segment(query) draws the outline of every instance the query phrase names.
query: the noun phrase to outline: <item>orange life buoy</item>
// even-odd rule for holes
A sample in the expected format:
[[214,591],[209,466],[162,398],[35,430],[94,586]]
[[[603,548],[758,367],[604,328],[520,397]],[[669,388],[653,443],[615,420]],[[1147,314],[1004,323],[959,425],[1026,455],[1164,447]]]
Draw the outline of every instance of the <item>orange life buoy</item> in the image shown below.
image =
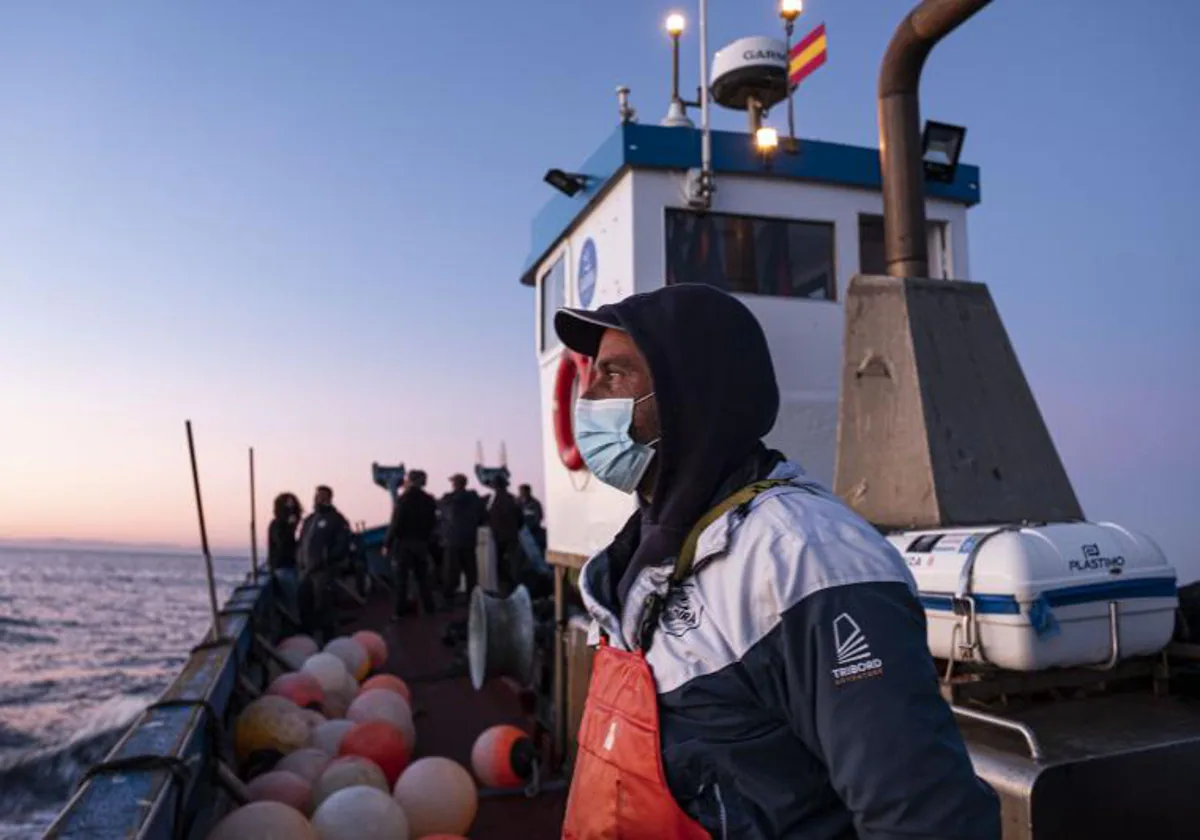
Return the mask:
[[552,408],[552,422],[560,460],[569,471],[580,471],[586,468],[576,443],[573,430],[573,402],[577,385],[579,390],[586,387],[591,367],[591,360],[581,354],[565,349],[561,356],[554,384]]

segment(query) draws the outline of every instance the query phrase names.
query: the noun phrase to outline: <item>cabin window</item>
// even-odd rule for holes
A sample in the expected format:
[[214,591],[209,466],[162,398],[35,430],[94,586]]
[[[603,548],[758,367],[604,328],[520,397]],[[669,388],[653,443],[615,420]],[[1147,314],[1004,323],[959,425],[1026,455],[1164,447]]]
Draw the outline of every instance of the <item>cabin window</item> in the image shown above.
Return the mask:
[[704,283],[732,293],[834,301],[836,295],[835,232],[833,223],[698,212],[678,209],[666,209],[666,283],[671,284],[689,282]]
[[565,305],[565,260],[561,255],[551,268],[541,277],[540,284],[541,306],[541,351],[546,352],[555,348],[560,343],[554,329],[554,316],[558,309]]
[[[859,215],[859,270],[861,274],[878,275],[887,275],[885,250],[884,218],[878,215]],[[950,263],[949,233],[947,222],[930,219],[927,223],[927,235],[930,276],[934,279],[947,279],[953,276]]]

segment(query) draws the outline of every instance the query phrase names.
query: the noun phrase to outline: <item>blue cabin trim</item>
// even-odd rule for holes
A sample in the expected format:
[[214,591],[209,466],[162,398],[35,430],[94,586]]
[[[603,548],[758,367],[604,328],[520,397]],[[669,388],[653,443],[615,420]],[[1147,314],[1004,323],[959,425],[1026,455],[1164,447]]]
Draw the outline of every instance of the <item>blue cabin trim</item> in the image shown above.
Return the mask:
[[[536,267],[627,168],[685,170],[701,166],[701,134],[700,130],[629,123],[620,125],[576,172],[588,176],[589,184],[574,197],[557,194],[536,215],[532,224],[532,244],[521,273],[521,283],[533,286]],[[878,149],[802,139],[800,153],[792,156],[779,150],[767,170],[746,133],[716,131],[712,133],[713,173],[769,176],[879,191],[883,188]],[[926,195],[972,206],[981,201],[980,169],[974,165],[960,164],[952,184],[926,182]]]

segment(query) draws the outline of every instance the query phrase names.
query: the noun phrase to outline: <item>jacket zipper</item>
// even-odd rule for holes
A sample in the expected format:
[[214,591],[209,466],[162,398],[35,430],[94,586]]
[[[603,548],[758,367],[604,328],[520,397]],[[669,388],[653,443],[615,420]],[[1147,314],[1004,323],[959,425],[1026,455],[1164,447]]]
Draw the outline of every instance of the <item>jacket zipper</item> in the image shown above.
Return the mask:
[[714,783],[713,788],[717,802],[719,811],[721,831],[721,840],[728,840],[727,819],[726,809],[721,795],[719,783]]

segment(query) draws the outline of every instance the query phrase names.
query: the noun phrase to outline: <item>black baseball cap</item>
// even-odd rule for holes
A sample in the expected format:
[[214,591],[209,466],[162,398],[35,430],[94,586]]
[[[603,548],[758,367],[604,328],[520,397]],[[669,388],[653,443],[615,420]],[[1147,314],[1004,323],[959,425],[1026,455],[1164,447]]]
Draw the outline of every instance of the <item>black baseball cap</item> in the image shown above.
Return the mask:
[[555,313],[554,328],[558,337],[567,348],[588,357],[596,357],[604,331],[611,329],[626,331],[617,315],[615,306],[608,304],[593,310],[570,308],[561,308]]

